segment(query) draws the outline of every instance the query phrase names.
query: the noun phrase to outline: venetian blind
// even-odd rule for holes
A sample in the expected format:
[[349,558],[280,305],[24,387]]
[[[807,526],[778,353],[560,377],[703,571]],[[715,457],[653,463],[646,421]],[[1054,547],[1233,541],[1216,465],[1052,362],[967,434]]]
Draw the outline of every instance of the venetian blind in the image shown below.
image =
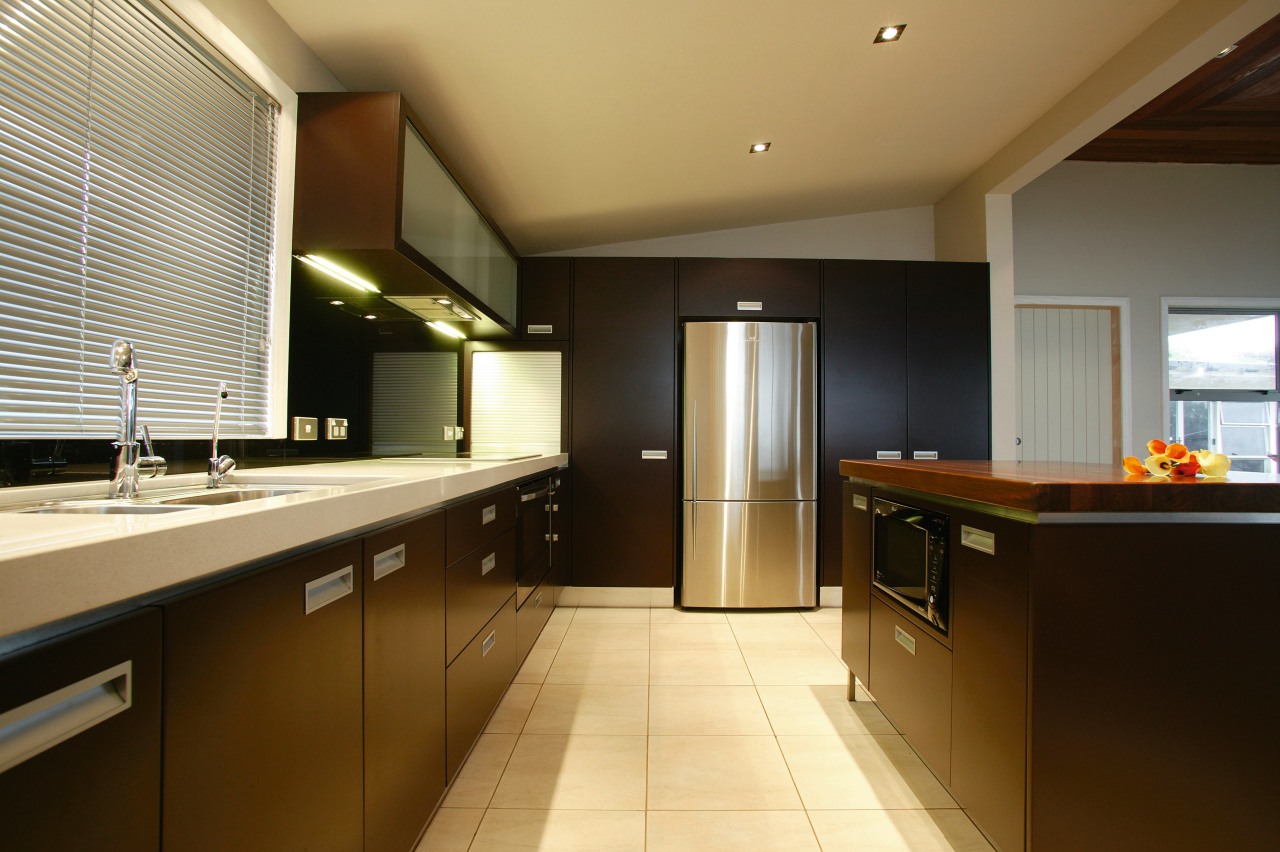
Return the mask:
[[561,451],[562,369],[560,352],[507,351],[480,351],[472,355],[470,440],[472,452],[503,453],[557,453]]
[[457,442],[442,438],[442,427],[456,425],[458,419],[457,354],[452,352],[378,352],[373,355],[371,416],[372,446],[375,455],[393,455],[417,453],[438,453],[457,451]]
[[256,437],[268,435],[270,326],[278,106],[185,27],[142,0],[0,0],[0,340],[0,438],[110,437],[117,428],[119,380],[107,371],[111,343],[120,337],[134,343],[139,371],[139,422],[149,424],[157,437],[205,437],[209,431],[216,385],[225,380],[232,391],[221,416],[225,436]]

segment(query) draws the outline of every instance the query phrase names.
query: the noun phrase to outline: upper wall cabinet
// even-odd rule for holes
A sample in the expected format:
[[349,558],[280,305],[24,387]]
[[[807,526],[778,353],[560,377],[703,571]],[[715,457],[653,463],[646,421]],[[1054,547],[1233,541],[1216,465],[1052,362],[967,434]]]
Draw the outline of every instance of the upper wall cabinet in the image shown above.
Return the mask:
[[756,318],[818,318],[820,310],[820,261],[807,259],[773,259],[681,258],[678,263],[679,289],[679,313],[682,318],[739,318],[745,320]]
[[427,320],[445,320],[473,338],[508,338],[514,334],[517,315],[517,257],[503,236],[479,211],[433,150],[424,126],[399,93],[305,93],[300,95],[293,244],[296,255],[318,257],[377,288],[387,299]]
[[520,297],[521,306],[519,336],[525,340],[568,340],[570,329],[570,303],[572,279],[572,259],[568,257],[534,257],[521,260]]

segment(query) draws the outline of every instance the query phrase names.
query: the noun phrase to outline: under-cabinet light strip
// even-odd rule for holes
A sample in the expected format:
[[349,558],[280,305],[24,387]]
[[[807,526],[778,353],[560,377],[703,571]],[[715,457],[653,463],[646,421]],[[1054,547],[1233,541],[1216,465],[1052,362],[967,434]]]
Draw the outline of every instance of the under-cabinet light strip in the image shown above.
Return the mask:
[[380,292],[376,286],[322,257],[315,255],[306,254],[297,256],[299,260],[315,268],[346,284],[362,291],[376,293]]

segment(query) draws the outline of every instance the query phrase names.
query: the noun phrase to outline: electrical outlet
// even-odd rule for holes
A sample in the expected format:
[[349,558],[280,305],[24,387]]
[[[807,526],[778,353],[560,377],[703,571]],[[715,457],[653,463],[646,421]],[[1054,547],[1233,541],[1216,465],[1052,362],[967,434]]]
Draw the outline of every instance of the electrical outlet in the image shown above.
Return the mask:
[[464,426],[455,426],[455,440],[463,440],[464,436]]
[[318,418],[312,417],[293,417],[291,420],[291,438],[296,441],[310,441],[317,440],[319,436]]
[[348,420],[345,418],[326,418],[326,437],[330,440],[346,440],[348,436]]
[[451,426],[442,426],[442,440],[449,441],[457,440],[456,436],[455,427]]

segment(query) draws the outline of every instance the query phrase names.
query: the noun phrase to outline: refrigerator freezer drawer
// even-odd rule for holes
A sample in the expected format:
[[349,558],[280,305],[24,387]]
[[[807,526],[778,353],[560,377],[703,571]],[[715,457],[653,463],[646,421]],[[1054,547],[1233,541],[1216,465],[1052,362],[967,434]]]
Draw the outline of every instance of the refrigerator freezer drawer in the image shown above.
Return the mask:
[[689,502],[684,502],[684,548],[681,604],[686,607],[751,608],[811,607],[816,605],[815,547],[815,504],[811,501],[789,502]]

